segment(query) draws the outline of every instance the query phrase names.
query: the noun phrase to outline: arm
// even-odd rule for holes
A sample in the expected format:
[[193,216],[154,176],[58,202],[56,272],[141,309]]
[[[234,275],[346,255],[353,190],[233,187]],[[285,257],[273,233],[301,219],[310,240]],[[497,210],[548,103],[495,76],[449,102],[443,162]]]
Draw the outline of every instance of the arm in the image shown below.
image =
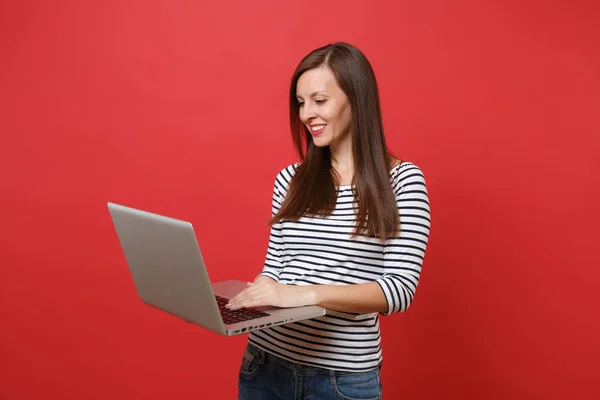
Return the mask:
[[425,180],[421,171],[415,164],[403,169],[394,180],[394,191],[400,216],[401,226],[400,237],[387,240],[384,252],[384,272],[382,277],[376,281],[379,285],[385,296],[388,306],[383,315],[406,311],[413,300],[419,280],[430,231],[430,205]]
[[382,277],[376,281],[362,284],[346,285],[320,285],[294,286],[265,281],[257,282],[234,298],[230,304],[231,308],[266,306],[290,307],[310,305],[318,305],[333,311],[353,313],[365,313],[378,312],[384,315],[406,311],[413,299],[420,276],[421,268],[429,235],[430,220],[429,203],[424,178],[420,170],[415,166],[407,168],[397,179],[394,190],[401,219],[401,237],[387,240],[384,252],[384,271]]
[[254,285],[259,284],[276,283],[277,281],[265,275],[258,275],[255,279],[253,283]]
[[[266,257],[262,271],[255,280],[254,283],[269,282],[277,282],[279,279],[279,273],[283,265],[283,258],[281,254],[281,251],[283,244],[281,223],[279,222],[271,226]],[[275,180],[272,199],[272,216],[274,216],[279,210],[283,202],[283,198],[281,186],[279,181],[281,173],[280,173]]]
[[401,223],[400,237],[387,240],[384,251],[384,272],[382,277],[374,282],[352,285],[325,285],[307,286],[305,290],[313,291],[307,297],[309,304],[316,304],[330,310],[351,313],[367,313],[378,312],[384,315],[406,311],[413,300],[420,275],[430,231],[430,206],[424,176],[419,168],[413,165],[403,170],[394,180],[394,190]]
[[387,302],[381,287],[375,282],[352,285],[319,285],[309,286],[305,287],[312,290],[315,304],[324,308],[334,311],[363,314],[377,312],[383,313],[388,310]]
[[232,299],[228,305],[230,309],[249,308],[270,305],[278,307],[295,307],[311,305],[317,305],[330,310],[352,313],[358,313],[385,312],[388,308],[387,302],[384,293],[378,283],[374,282],[352,285],[317,285],[297,286],[280,284],[267,277],[259,276],[249,287]]

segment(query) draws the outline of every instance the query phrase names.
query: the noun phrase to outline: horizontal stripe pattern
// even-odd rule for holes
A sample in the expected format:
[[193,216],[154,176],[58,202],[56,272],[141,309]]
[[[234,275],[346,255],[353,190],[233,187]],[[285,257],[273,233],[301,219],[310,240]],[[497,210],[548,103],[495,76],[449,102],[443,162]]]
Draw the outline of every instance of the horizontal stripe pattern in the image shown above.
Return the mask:
[[[380,285],[388,305],[385,315],[406,311],[413,300],[419,280],[429,236],[430,224],[430,208],[425,179],[419,167],[409,162],[404,162],[390,170],[390,180],[396,199],[401,225],[400,236],[383,242],[363,236],[351,239],[356,223],[354,198],[351,185],[337,187],[338,197],[335,209],[329,217],[304,217],[297,221],[282,221],[272,226],[263,270],[260,275],[267,276],[283,284],[298,285],[350,285],[375,281]],[[382,361],[378,312],[360,315],[356,314],[328,311],[327,316],[252,332],[248,340],[257,347],[293,362],[340,371],[365,371],[378,366]],[[294,164],[282,169],[275,179],[271,214],[276,215],[282,205],[291,179],[299,164]]]

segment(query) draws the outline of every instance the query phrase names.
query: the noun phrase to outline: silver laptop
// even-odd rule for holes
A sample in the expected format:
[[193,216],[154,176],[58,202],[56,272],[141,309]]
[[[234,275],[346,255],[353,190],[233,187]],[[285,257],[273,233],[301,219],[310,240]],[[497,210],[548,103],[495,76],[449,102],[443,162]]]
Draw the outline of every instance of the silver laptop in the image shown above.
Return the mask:
[[247,287],[246,283],[236,280],[211,283],[191,223],[109,202],[108,207],[112,220],[139,297],[145,303],[195,324],[202,326],[219,334],[229,336],[243,334],[255,330],[325,315],[326,309],[316,306],[289,308],[262,307],[254,309],[229,310],[224,307],[228,300]]

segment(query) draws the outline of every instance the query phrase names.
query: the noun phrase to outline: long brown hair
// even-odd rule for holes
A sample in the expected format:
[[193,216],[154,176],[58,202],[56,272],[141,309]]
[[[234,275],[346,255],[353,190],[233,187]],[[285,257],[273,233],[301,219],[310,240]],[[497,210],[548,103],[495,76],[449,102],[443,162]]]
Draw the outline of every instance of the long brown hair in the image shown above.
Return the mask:
[[362,234],[378,238],[382,241],[389,237],[397,237],[399,230],[399,217],[395,198],[390,182],[389,172],[394,160],[387,147],[384,135],[377,84],[373,70],[369,62],[360,50],[350,44],[338,42],[316,49],[303,58],[293,74],[289,95],[290,125],[294,144],[302,162],[291,180],[286,197],[279,211],[271,220],[271,225],[284,219],[297,220],[303,216],[326,216],[331,214],[335,208],[337,198],[335,178],[337,173],[332,167],[329,147],[318,147],[314,145],[310,132],[300,119],[298,102],[296,97],[297,83],[300,76],[307,71],[325,65],[333,72],[338,85],[348,98],[351,106],[351,119],[349,127],[351,136],[354,166],[353,187],[355,197],[358,207],[357,222],[353,237]]

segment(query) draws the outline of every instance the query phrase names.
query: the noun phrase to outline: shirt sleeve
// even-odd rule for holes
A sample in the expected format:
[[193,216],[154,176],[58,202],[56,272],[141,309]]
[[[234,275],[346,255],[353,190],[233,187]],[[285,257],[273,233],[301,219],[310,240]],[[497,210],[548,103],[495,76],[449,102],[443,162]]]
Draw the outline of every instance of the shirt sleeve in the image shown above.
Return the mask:
[[386,240],[384,251],[384,274],[377,281],[384,293],[388,307],[387,311],[381,314],[386,315],[407,310],[413,299],[419,280],[430,231],[430,207],[427,189],[423,173],[417,166],[411,164],[405,168],[400,168],[398,174],[394,180],[394,191],[400,218],[400,233],[399,237]]
[[[278,222],[271,226],[268,247],[263,269],[259,276],[266,276],[275,280],[275,281],[279,281],[279,274],[283,266],[283,258],[282,254],[283,250],[283,244],[282,227],[281,222]],[[282,179],[280,172],[275,181],[272,200],[272,216],[274,216],[279,210],[283,203],[284,197],[280,180]]]

